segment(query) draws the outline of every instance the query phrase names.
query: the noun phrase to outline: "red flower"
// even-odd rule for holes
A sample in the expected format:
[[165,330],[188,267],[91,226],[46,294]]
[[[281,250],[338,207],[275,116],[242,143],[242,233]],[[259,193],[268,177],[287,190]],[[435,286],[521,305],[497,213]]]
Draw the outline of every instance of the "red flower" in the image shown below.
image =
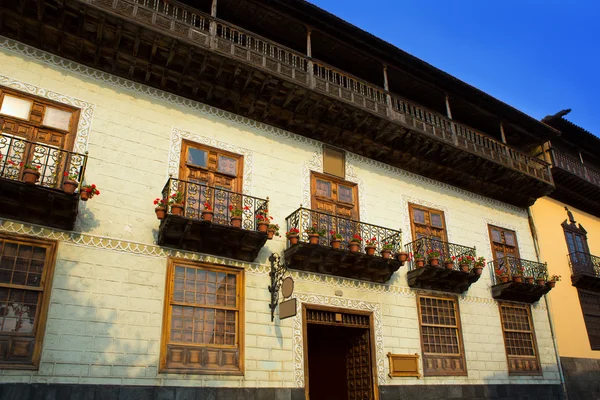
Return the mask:
[[250,210],[249,206],[245,206],[244,209],[246,211]]
[[96,190],[96,195],[100,195],[100,191]]
[[68,176],[68,172],[64,172],[63,176],[66,177]]
[[96,189],[96,185],[94,184],[91,185],[92,189]]
[[233,205],[229,205],[229,207],[228,207],[231,212],[233,209]]
[[157,205],[159,201],[158,197],[156,200],[155,198],[154,204]]

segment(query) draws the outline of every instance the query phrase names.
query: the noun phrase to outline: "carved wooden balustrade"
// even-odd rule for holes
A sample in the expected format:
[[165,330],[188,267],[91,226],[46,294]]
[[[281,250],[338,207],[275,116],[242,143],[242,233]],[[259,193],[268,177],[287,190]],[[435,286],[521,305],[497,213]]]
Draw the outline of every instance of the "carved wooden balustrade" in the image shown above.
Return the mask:
[[566,171],[583,179],[596,186],[600,187],[600,171],[588,166],[577,159],[559,151],[553,149],[551,152],[553,164],[554,166]]

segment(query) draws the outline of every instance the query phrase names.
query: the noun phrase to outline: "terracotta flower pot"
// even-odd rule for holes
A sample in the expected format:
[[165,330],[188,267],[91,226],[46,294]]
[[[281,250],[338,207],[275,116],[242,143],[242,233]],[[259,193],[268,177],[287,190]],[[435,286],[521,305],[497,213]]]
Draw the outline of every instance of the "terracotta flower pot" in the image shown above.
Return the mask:
[[65,179],[63,182],[63,191],[67,194],[73,194],[75,191],[78,185],[78,182],[73,180]]
[[483,267],[481,266],[474,266],[473,269],[474,274],[477,275],[481,275],[482,273]]
[[544,286],[545,284],[545,280],[543,279],[537,279],[536,281],[539,286]]
[[502,283],[507,283],[509,279],[509,276],[505,275],[501,276],[500,275],[500,279]]
[[522,278],[524,278],[520,275],[513,275],[513,282],[516,283],[520,283],[522,282]]
[[445,265],[446,269],[451,270],[454,268],[454,263],[452,262],[445,262]]
[[460,264],[460,270],[463,272],[469,272],[469,264]]
[[429,264],[434,267],[439,266],[439,258],[431,257],[433,258],[429,258]]
[[318,234],[309,234],[309,243],[315,245],[319,243],[319,239],[320,235]]
[[373,246],[365,246],[365,250],[366,254],[371,256],[374,255],[375,251],[376,248]]
[[25,169],[23,173],[23,181],[26,183],[31,184],[35,184],[38,180],[40,176],[40,172],[38,170],[30,169]]
[[290,245],[295,245],[297,244],[299,239],[298,235],[293,235],[295,236],[289,236],[288,238]]
[[268,229],[267,232],[267,238],[268,240],[272,240],[274,236],[275,232],[275,230],[273,229]]
[[546,285],[551,289],[555,287],[556,282],[554,281],[549,281],[545,283],[547,284]]
[[397,255],[396,256],[397,260],[401,262],[402,263],[406,262],[408,258],[408,253],[404,252],[399,252],[395,254]]
[[348,245],[348,249],[352,252],[358,252],[359,248],[359,243],[351,242]]
[[258,231],[261,232],[265,233],[267,232],[269,223],[261,221],[262,222],[258,222]]
[[84,202],[88,200],[90,197],[90,193],[86,191],[81,191],[80,194],[80,200],[84,201]]
[[424,259],[416,259],[415,262],[417,268],[423,268],[425,263]]
[[155,210],[156,215],[159,220],[161,220],[165,218],[166,210],[166,208],[162,207],[156,207]]
[[340,249],[341,240],[335,239],[333,240],[331,240],[331,247],[334,249]]
[[527,284],[533,284],[534,282],[534,278],[532,277],[525,277],[525,280]]
[[178,203],[176,203],[171,205],[171,214],[178,216],[184,215],[183,214],[183,205]]
[[214,216],[214,212],[210,211],[202,211],[202,218],[203,220],[208,222],[212,222],[213,216]]
[[382,251],[381,249],[381,254],[382,258],[387,259],[391,258],[391,250],[387,249],[383,249]]
[[232,226],[236,228],[241,228],[242,218],[241,216],[232,216],[230,220]]

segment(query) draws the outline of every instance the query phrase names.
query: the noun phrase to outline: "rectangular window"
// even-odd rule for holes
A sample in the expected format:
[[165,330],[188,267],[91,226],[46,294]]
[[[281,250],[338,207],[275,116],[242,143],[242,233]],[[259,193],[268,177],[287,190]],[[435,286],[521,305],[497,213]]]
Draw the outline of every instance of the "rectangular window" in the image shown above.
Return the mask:
[[541,369],[534,332],[533,323],[529,305],[512,303],[499,303],[505,346],[507,357],[509,374],[514,375],[541,375]]
[[358,205],[358,186],[354,183],[335,178],[330,176],[314,172],[311,172],[311,180],[312,208],[315,210],[349,219],[355,220],[359,220]]
[[243,373],[243,270],[179,260],[170,259],[168,269],[168,278],[163,325],[161,356],[161,370],[166,372],[239,375]]
[[420,327],[423,356],[423,367],[425,376],[460,376],[467,375],[458,305],[456,298],[417,294],[417,298],[420,322]]
[[46,320],[51,284],[53,273],[56,243],[52,242],[0,234],[0,368],[37,369],[39,362]]
[[600,350],[600,293],[593,292],[588,290],[578,289],[579,297],[590,345],[592,350]]
[[411,218],[411,226],[414,240],[416,240],[424,237],[436,239],[445,242],[447,241],[444,213],[442,211],[413,204],[409,204],[409,210]]

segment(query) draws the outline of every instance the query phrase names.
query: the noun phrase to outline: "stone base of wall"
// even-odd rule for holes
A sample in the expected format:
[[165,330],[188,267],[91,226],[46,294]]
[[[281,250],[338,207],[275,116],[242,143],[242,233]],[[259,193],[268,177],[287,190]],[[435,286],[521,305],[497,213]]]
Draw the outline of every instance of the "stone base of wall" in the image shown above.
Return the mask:
[[538,400],[564,400],[564,395],[562,385],[522,384],[506,385],[412,385],[390,386],[380,386],[380,400],[400,400],[408,399],[431,400],[449,399],[478,400],[482,399],[505,400],[515,400],[519,399]]
[[[305,400],[304,389],[290,388],[218,388],[172,387],[116,386],[87,385],[37,384],[0,384],[0,400],[192,400]],[[502,400],[529,399],[542,400],[564,400],[563,391],[561,385],[542,385],[531,384],[527,385],[418,385],[380,386],[380,400],[418,399],[423,400],[457,399],[472,400],[479,399]],[[579,397],[587,400],[598,398],[593,396]]]
[[593,400],[600,399],[600,359],[575,358],[565,357],[561,357],[560,359],[564,375],[567,393],[570,400]]

